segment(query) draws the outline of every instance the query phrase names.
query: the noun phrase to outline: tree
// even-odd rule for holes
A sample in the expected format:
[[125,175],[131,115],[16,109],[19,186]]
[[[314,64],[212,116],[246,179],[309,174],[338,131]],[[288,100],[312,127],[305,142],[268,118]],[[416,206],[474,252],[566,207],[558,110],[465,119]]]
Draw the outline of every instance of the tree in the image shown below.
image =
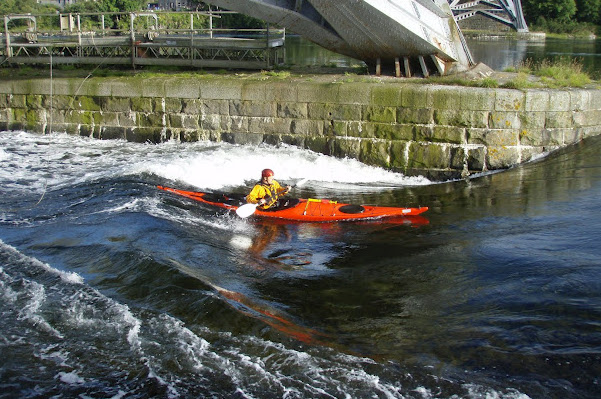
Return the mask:
[[577,12],[576,18],[581,22],[599,23],[600,12],[601,6],[601,0],[576,0]]
[[562,23],[568,23],[576,13],[577,9],[575,0],[524,0],[523,5],[525,15],[528,21],[533,22],[541,18],[552,20],[555,20]]

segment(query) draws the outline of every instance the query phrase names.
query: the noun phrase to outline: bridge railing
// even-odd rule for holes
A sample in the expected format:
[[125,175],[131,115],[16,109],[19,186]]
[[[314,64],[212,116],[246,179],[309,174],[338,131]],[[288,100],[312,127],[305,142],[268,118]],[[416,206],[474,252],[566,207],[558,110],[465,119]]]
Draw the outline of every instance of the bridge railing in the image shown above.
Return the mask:
[[47,15],[10,15],[4,17],[4,30],[0,52],[0,62],[36,64],[40,63],[97,64],[167,65],[198,67],[242,68],[260,69],[273,67],[284,62],[285,30],[268,27],[264,29],[231,29],[215,28],[213,22],[221,12],[198,12],[182,13],[145,12],[141,13],[102,13]]

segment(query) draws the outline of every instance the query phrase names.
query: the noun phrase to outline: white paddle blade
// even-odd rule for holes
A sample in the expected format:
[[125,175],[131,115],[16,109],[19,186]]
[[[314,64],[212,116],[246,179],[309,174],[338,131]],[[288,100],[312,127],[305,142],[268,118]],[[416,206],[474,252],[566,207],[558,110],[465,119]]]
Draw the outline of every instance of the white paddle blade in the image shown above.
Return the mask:
[[259,204],[246,204],[241,206],[236,209],[236,213],[239,217],[244,218],[246,218],[252,215],[255,211],[258,205]]
[[294,186],[295,187],[300,187],[305,184],[308,180],[308,179],[304,178],[306,179],[303,179],[297,182]]

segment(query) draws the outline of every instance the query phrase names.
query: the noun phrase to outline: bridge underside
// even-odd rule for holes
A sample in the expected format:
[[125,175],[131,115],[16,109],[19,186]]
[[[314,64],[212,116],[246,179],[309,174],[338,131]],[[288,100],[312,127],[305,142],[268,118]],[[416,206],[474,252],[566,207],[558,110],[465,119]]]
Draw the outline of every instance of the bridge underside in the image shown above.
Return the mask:
[[508,26],[520,32],[528,32],[528,28],[522,12],[521,0],[448,0],[457,21],[467,19],[479,15],[483,16]]
[[325,48],[366,62],[371,67],[396,67],[397,73],[402,69],[406,77],[413,74],[426,75],[432,73],[447,74],[452,67],[467,68],[473,64],[469,51],[446,0],[301,0],[209,0],[211,4],[248,15],[286,28],[316,43]]

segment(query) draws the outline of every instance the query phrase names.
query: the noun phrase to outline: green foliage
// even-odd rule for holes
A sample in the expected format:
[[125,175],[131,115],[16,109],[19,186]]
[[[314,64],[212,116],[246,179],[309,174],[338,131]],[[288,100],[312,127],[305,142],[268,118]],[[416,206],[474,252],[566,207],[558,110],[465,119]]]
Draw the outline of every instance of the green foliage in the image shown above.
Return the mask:
[[592,23],[598,23],[599,21],[601,5],[601,0],[576,0],[577,9],[578,11],[576,17],[578,21]]
[[592,82],[589,75],[583,71],[583,67],[581,61],[568,58],[561,58],[555,61],[544,60],[540,63],[536,63],[529,59],[512,70],[518,72],[518,76],[506,84],[505,87],[520,88],[534,87],[538,85],[528,79],[528,75],[537,76],[540,80],[539,86],[554,88],[563,87],[583,87]]
[[224,14],[219,18],[214,20],[214,26],[223,29],[263,29],[266,27],[266,23],[258,19],[241,14]]
[[564,23],[569,22],[576,13],[577,9],[575,0],[526,0],[522,3],[523,7],[524,13],[528,21],[535,21],[541,17],[550,20],[555,20]]

